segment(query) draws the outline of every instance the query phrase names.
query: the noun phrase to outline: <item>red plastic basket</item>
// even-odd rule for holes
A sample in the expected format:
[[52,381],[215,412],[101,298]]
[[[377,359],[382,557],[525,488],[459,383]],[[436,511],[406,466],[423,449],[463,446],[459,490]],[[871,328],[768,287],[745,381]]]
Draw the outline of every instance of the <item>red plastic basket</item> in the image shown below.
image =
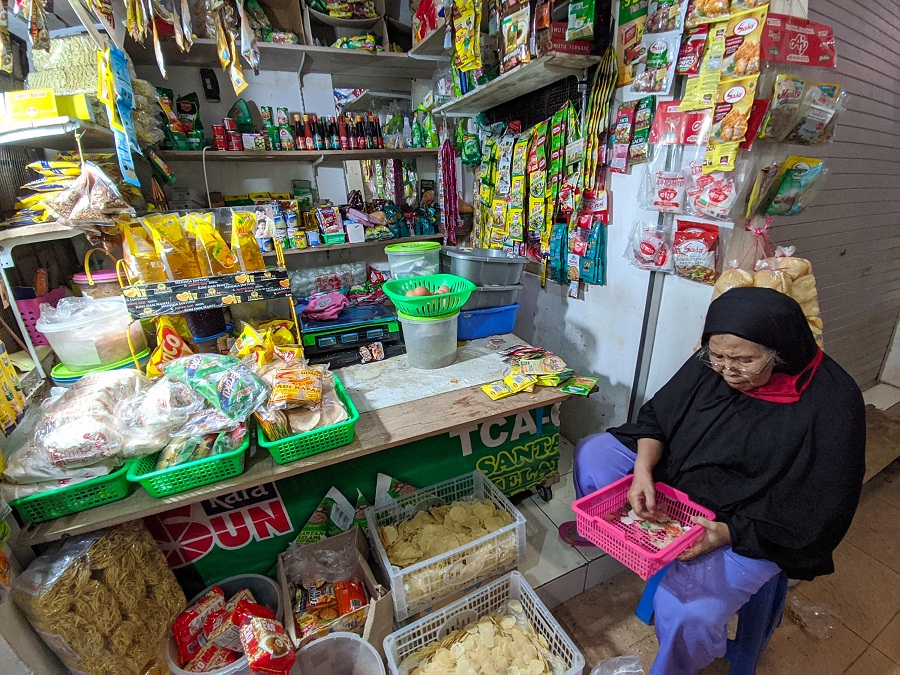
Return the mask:
[[627,494],[633,480],[633,475],[628,475],[603,489],[575,501],[571,506],[576,514],[577,530],[579,534],[646,580],[671,562],[702,535],[703,527],[691,524],[691,516],[702,516],[714,521],[715,514],[691,501],[685,493],[661,483],[655,484],[657,509],[667,516],[683,525],[688,525],[692,528],[663,549],[656,548],[645,531],[634,525],[626,525],[617,519],[611,522],[605,520],[604,516],[614,513],[627,504]]

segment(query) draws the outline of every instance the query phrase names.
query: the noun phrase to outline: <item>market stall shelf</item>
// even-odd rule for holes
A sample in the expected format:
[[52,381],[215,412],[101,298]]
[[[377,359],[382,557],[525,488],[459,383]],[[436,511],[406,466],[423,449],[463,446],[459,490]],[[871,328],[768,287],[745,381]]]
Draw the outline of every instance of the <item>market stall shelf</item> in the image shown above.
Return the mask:
[[446,56],[448,51],[445,47],[445,36],[447,32],[446,24],[442,24],[429,34],[409,51],[410,56],[417,58],[423,57]]
[[29,527],[22,531],[20,542],[23,546],[31,546],[168,511],[177,506],[188,505],[348,461],[434,436],[468,428],[488,420],[499,419],[525,411],[551,407],[568,399],[569,395],[556,388],[539,387],[533,394],[521,393],[515,396],[495,401],[488,399],[478,385],[428,398],[428,406],[415,402],[362,413],[356,425],[356,437],[351,444],[284,465],[276,464],[269,454],[257,452],[255,456],[247,459],[247,469],[239,476],[158,500],[141,490],[118,502]]
[[81,134],[81,144],[83,149],[111,148],[115,145],[111,129],[87,121],[66,117],[55,117],[57,118],[42,119],[16,129],[10,129],[8,125],[4,126],[4,131],[0,132],[0,145],[9,145],[39,148],[52,148],[60,150],[77,150],[76,133]]
[[[353,88],[363,83],[375,89],[386,89],[403,84],[407,86],[411,79],[430,79],[438,65],[435,61],[413,59],[406,53],[382,52],[375,53],[365,50],[339,49],[329,47],[259,43],[261,71],[331,74],[334,86],[340,88]],[[214,39],[195,39],[191,51],[183,54],[173,42],[167,41],[160,42],[166,64],[170,67],[182,66],[220,68]],[[126,48],[135,65],[156,65],[153,51],[128,40]]]
[[[423,241],[442,241],[444,237],[443,233],[442,234],[426,235],[383,240],[376,240],[363,242],[328,245],[323,245],[301,249],[287,249],[283,251],[283,255],[326,253],[339,250],[381,248],[392,244]],[[267,253],[263,253],[264,257],[274,257],[277,255],[274,251]]]
[[356,150],[292,151],[256,151],[252,150],[234,151],[221,150],[195,151],[183,151],[161,150],[158,154],[164,161],[191,161],[224,162],[268,161],[325,163],[374,159],[410,159],[429,156],[437,157],[438,148],[385,148],[383,149]]
[[394,100],[404,100],[410,103],[411,99],[411,94],[388,91],[380,91],[366,90],[361,95],[354,99],[343,104],[342,109],[346,112],[367,112],[375,110],[376,106],[383,105],[383,102]]
[[434,112],[448,116],[467,116],[476,114],[535,91],[540,88],[571,76],[579,77],[584,70],[598,63],[602,57],[556,53],[551,53],[516,68],[454,100],[437,107]]

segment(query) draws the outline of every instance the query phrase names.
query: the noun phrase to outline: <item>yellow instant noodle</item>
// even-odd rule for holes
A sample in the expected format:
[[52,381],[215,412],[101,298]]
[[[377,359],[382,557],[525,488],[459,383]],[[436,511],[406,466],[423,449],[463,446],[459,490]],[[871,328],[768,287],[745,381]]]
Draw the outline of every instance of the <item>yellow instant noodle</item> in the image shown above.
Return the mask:
[[152,537],[139,521],[104,530],[95,540],[93,535],[71,540],[61,550],[39,557],[12,588],[12,596],[36,629],[51,637],[48,644],[71,670],[81,672],[126,674],[143,672],[143,667],[157,656],[171,622],[185,607],[185,597]]

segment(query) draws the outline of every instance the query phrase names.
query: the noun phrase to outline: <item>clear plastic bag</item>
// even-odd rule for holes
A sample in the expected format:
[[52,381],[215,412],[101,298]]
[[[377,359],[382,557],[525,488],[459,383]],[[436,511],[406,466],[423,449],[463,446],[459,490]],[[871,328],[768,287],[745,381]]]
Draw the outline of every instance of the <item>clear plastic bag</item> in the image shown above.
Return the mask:
[[202,396],[217,410],[233,421],[243,421],[267,399],[270,393],[270,387],[235,357],[210,354],[199,354],[176,359],[163,366],[163,372],[171,378],[189,386]]
[[621,656],[601,661],[592,669],[590,675],[643,675],[644,671],[641,664],[640,655],[634,653],[633,655]]
[[673,229],[671,224],[665,225],[655,222],[650,222],[638,220],[633,225],[628,244],[624,256],[629,263],[642,270],[670,273],[674,271],[672,250],[673,242]]

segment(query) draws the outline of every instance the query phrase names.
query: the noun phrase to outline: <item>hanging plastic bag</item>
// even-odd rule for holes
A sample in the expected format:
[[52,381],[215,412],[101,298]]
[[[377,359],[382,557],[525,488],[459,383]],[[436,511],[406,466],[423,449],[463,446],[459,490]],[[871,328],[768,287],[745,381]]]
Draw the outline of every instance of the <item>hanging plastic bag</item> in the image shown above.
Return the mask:
[[638,220],[633,225],[624,257],[629,263],[642,270],[670,273],[674,272],[674,265],[672,252],[673,240],[672,226],[658,223]]

